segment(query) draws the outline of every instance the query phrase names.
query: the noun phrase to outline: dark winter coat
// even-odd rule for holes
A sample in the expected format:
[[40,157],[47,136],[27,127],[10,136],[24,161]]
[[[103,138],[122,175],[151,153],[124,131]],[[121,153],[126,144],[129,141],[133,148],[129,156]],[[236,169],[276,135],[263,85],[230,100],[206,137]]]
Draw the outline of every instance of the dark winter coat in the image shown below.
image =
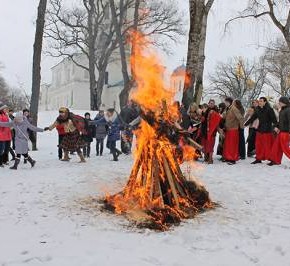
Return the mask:
[[15,122],[15,119],[11,122],[2,122],[0,123],[0,127],[7,127],[5,128],[13,127],[15,130],[15,153],[18,154],[27,154],[28,152],[28,144],[29,136],[28,129],[33,132],[43,132],[43,129],[34,126],[30,124],[28,120],[25,118],[20,122]]
[[279,114],[279,121],[278,128],[283,132],[289,132],[290,134],[290,107],[288,106],[286,106],[282,108]]
[[116,113],[111,117],[109,118],[105,116],[102,118],[98,120],[91,121],[90,124],[93,125],[107,125],[108,127],[108,141],[116,141],[120,140],[121,121],[118,115]]
[[84,119],[87,121],[87,125],[86,132],[87,133],[83,134],[83,138],[85,142],[93,142],[93,139],[95,135],[95,127],[94,125],[90,125],[89,122],[93,120],[90,119]]
[[[100,124],[95,126],[95,135],[96,139],[102,140],[100,139],[105,139],[106,135],[107,137],[108,129],[108,125],[106,124]],[[103,116],[97,115],[94,120],[99,120],[105,117]]]
[[263,133],[270,133],[272,132],[274,127],[277,126],[277,121],[276,116],[274,110],[269,106],[271,105],[267,104],[262,108],[260,107],[256,108],[255,112],[252,116],[245,124],[245,126],[247,126],[251,124],[257,119],[259,120],[259,125],[257,129],[258,132]]

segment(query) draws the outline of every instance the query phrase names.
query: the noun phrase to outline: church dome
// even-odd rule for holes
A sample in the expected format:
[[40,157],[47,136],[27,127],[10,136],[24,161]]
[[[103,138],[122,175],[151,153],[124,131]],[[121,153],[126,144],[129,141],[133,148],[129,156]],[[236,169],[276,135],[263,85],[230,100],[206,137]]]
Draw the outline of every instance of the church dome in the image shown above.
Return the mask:
[[184,76],[186,72],[186,66],[183,64],[179,66],[172,72],[172,76]]

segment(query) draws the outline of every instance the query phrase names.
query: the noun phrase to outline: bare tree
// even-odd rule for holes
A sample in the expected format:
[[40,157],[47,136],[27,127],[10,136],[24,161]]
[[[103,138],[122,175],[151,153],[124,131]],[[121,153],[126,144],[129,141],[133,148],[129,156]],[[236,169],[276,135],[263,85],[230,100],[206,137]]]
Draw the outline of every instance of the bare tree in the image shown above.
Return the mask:
[[[30,109],[33,124],[37,126],[38,114],[39,100],[40,94],[41,72],[41,59],[42,51],[43,37],[45,21],[45,17],[47,5],[47,0],[39,0],[37,20],[36,21],[36,28],[34,46],[33,55],[33,59],[32,82],[32,91]],[[32,149],[35,150],[37,149],[37,138],[35,137],[32,145]]]
[[0,99],[1,99],[0,101],[4,103],[6,103],[7,98],[8,94],[8,88],[7,84],[5,80],[0,73]]
[[288,48],[284,40],[280,39],[273,43],[266,49],[264,54],[265,64],[268,73],[267,80],[267,85],[269,85],[272,90],[282,96],[286,96],[290,97],[290,56]]
[[286,42],[289,50],[290,48],[290,1],[288,0],[248,0],[248,5],[246,9],[241,12],[237,17],[233,18],[226,23],[226,29],[230,22],[237,20],[250,18],[259,19],[263,18],[268,17],[272,23],[282,34]]
[[252,100],[256,99],[261,94],[266,83],[266,78],[267,72],[263,60],[257,63],[255,62],[251,62],[248,60],[244,60],[235,58],[226,63],[219,63],[216,67],[215,71],[210,77],[211,84],[210,88],[210,94],[219,96],[220,98],[230,97],[241,100],[245,106],[249,106]]
[[186,108],[193,102],[199,103],[201,99],[203,88],[203,77],[205,57],[205,46],[206,42],[207,26],[208,14],[214,3],[214,0],[189,0],[190,21],[190,25],[187,57],[186,72],[188,76],[187,78],[190,82],[185,82],[182,101]]
[[[164,37],[173,41],[177,41],[178,36],[184,35],[182,13],[179,12],[177,2],[172,0],[167,1],[161,0],[162,1],[152,0],[147,1],[133,0],[120,0],[117,5],[113,0],[109,0],[112,15],[112,19],[116,32],[120,52],[120,56],[122,68],[122,72],[124,83],[124,87],[119,96],[121,109],[127,104],[130,92],[134,82],[134,61],[132,66],[131,64],[132,77],[131,79],[127,64],[128,58],[128,53],[126,53],[126,46],[127,32],[130,30],[139,30],[145,36],[150,36],[152,44],[165,49],[167,48],[164,41]],[[130,19],[126,14],[124,6],[133,7],[134,14],[133,19]],[[132,52],[134,55],[134,46],[137,42],[136,37],[133,33],[132,46]],[[117,10],[119,10],[120,14],[117,20],[116,16]],[[126,31],[122,31],[122,27]]]
[[[107,65],[103,61],[103,55],[107,53],[111,48],[105,45],[108,41],[102,46],[103,51],[100,51],[100,45],[98,45],[98,39],[104,31],[106,6],[106,1],[102,0],[97,1],[93,0],[80,0],[77,6],[73,6],[70,8],[63,4],[63,0],[51,0],[47,14],[48,18],[48,22],[45,31],[45,37],[51,40],[47,53],[54,57],[69,57],[76,65],[89,73],[90,85],[90,104],[92,110],[98,109],[101,101],[98,97],[100,94],[97,90],[102,90],[101,81],[103,80],[103,76],[99,74],[98,81],[96,81],[96,67],[100,73],[104,73]],[[76,55],[80,53],[83,54],[88,58],[88,65],[80,62],[76,59]],[[102,55],[101,57],[102,63],[97,62],[97,52]],[[109,32],[106,36],[111,36]]]

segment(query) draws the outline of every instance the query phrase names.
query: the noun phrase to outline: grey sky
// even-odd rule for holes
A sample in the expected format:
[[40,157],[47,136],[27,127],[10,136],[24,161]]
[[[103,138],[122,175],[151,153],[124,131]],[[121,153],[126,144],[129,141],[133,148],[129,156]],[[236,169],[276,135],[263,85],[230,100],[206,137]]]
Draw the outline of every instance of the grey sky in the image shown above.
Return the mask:
[[[247,20],[234,23],[230,28],[230,33],[224,34],[224,25],[228,18],[232,17],[238,10],[242,10],[245,6],[247,1],[243,0],[216,0],[209,18],[208,35],[206,53],[206,75],[213,70],[217,61],[224,61],[229,57],[234,56],[255,57],[261,53],[261,49],[257,51],[257,43],[264,45],[278,35],[277,31],[270,23],[266,26],[262,23],[259,24],[253,21]],[[16,0],[10,1],[4,0],[0,0],[0,32],[1,36],[0,47],[0,62],[5,65],[5,69],[1,70],[8,83],[13,86],[18,86],[21,81],[29,92],[31,84],[32,51],[34,38],[34,23],[38,1],[36,0]],[[185,37],[181,44],[173,47],[173,55],[163,60],[170,71],[181,64],[183,58],[186,58],[187,41]],[[42,70],[43,82],[50,82],[50,67],[57,61],[47,57],[43,57]],[[179,0],[182,7],[186,10],[188,4],[188,0]]]

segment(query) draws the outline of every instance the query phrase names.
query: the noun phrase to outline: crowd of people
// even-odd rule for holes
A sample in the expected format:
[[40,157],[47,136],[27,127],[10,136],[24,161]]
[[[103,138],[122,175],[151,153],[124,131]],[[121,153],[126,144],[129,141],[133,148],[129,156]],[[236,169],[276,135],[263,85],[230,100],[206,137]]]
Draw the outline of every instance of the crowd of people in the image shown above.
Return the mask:
[[[182,106],[180,107],[181,119],[180,123],[183,128],[192,133],[191,136],[194,140],[202,145],[204,156],[204,161],[209,164],[213,164],[213,156],[216,138],[219,133],[219,141],[217,150],[217,154],[221,156],[220,160],[231,165],[235,164],[239,160],[243,160],[247,157],[256,157],[252,164],[259,164],[263,161],[268,161],[269,166],[277,165],[281,164],[283,153],[290,159],[290,102],[288,97],[280,97],[276,110],[272,108],[266,97],[261,97],[257,100],[254,100],[248,110],[245,110],[241,102],[228,97],[224,101],[217,106],[214,100],[210,100],[207,104],[198,105],[192,104],[187,111]],[[247,140],[245,138],[245,127],[249,127]]]
[[[51,125],[44,128],[40,128],[33,126],[27,109],[15,113],[4,104],[0,104],[0,167],[4,167],[5,165],[9,165],[9,152],[12,156],[11,161],[14,161],[14,165],[9,168],[17,170],[22,155],[25,163],[29,162],[33,168],[36,162],[29,155],[29,142],[33,142],[35,137],[34,132],[51,131],[56,128],[58,135],[58,158],[62,161],[70,161],[70,155],[76,152],[80,159],[79,163],[85,163],[87,158],[91,157],[91,144],[96,138],[96,156],[102,156],[104,151],[104,143],[106,138],[106,145],[113,157],[113,161],[118,161],[118,158],[122,153],[127,154],[131,153],[133,134],[132,128],[129,128],[129,123],[138,117],[138,112],[134,104],[130,103],[118,114],[112,107],[106,111],[100,110],[94,119],[91,119],[91,115],[88,111],[82,116],[74,114],[67,107],[61,107],[57,118]],[[121,140],[121,152],[117,147],[117,141]]]
[[[241,102],[228,97],[218,105],[212,99],[206,104],[199,105],[192,103],[187,110],[177,102],[173,103],[179,113],[177,124],[177,128],[188,134],[193,141],[199,147],[196,151],[196,159],[202,158],[206,164],[214,164],[214,147],[218,138],[217,155],[221,156],[219,160],[233,166],[238,160],[243,160],[247,157],[256,157],[251,164],[259,164],[267,160],[269,166],[281,164],[283,153],[290,159],[290,102],[288,97],[280,97],[278,108],[273,110],[266,97],[261,97],[257,100],[253,101],[251,106],[246,111]],[[140,109],[137,104],[130,102],[119,114],[112,107],[106,111],[100,110],[93,120],[89,112],[82,116],[74,114],[67,107],[61,107],[57,118],[52,124],[43,129],[33,126],[28,109],[15,113],[4,104],[0,104],[0,168],[9,165],[9,155],[10,153],[15,164],[9,168],[17,170],[22,155],[25,163],[29,162],[32,168],[36,162],[29,156],[29,141],[34,141],[34,132],[39,132],[57,130],[58,136],[58,160],[70,162],[70,155],[76,152],[80,159],[80,163],[84,163],[92,154],[91,144],[96,138],[96,156],[102,156],[104,152],[104,144],[106,139],[106,145],[113,157],[113,161],[118,161],[119,155],[131,153],[134,130],[141,120]],[[175,144],[177,148],[184,145],[184,141],[178,140]],[[117,143],[121,139],[121,151],[117,147]],[[247,140],[245,130],[248,126]]]

